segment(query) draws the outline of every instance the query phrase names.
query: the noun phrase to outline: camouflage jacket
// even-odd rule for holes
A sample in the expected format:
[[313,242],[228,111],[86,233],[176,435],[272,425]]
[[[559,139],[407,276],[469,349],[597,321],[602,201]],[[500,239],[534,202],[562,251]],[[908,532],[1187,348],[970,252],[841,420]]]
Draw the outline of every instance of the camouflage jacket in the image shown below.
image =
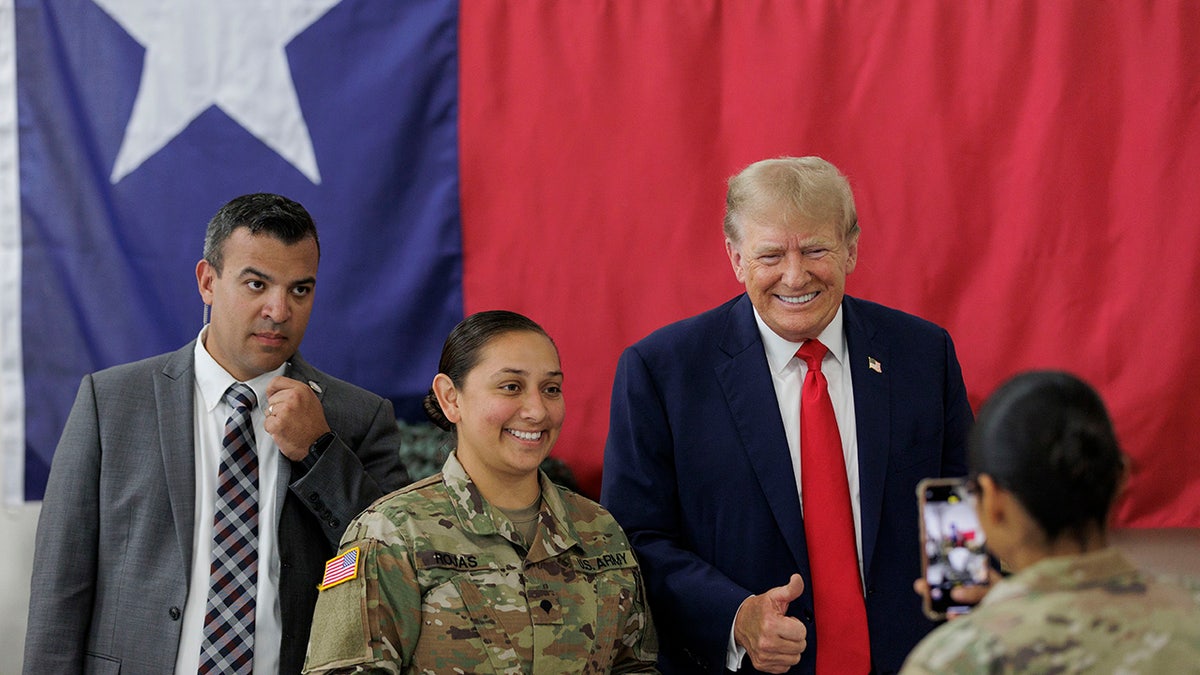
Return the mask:
[[1153,576],[1139,572],[1115,549],[1110,548],[1088,554],[1047,558],[998,583],[971,614],[941,626],[922,641],[909,656],[900,673],[1122,673],[1127,674],[1200,673],[1200,581],[1185,578]]
[[360,549],[355,578],[323,588],[318,599],[305,669],[305,673],[654,673],[657,647],[639,570],[628,541],[613,518],[598,504],[555,486],[545,475],[540,475],[542,503],[536,536],[527,554],[507,517],[485,501],[452,453],[440,473],[378,500],[351,523],[342,541],[341,552]]

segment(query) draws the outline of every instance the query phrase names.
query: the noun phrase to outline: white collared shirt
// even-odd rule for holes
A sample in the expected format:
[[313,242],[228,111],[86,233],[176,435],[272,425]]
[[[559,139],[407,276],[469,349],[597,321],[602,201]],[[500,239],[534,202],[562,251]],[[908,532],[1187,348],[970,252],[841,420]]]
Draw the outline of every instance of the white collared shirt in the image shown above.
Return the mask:
[[[210,574],[216,484],[225,423],[233,410],[223,399],[226,391],[236,380],[212,358],[203,344],[206,331],[202,330],[196,342],[194,353],[195,382],[193,416],[195,447],[195,496],[193,546],[188,597],[183,612],[181,634],[175,669],[175,673],[192,675],[197,672],[202,641]],[[278,673],[282,630],[281,611],[278,594],[280,567],[277,533],[278,500],[283,498],[277,490],[281,454],[274,440],[264,429],[267,384],[287,369],[285,364],[244,383],[254,390],[258,403],[251,413],[259,462],[259,562],[257,584],[255,628],[254,673],[262,675]]]
[[[841,438],[855,531],[860,577],[862,577],[862,554],[859,480],[856,423],[849,353],[843,329],[843,311],[840,306],[833,319],[817,339],[828,348],[820,369],[825,375]],[[768,327],[755,309],[754,314],[762,338],[785,431],[797,489],[803,514],[803,494],[801,485],[800,438],[800,412],[802,383],[808,371],[806,363],[795,354],[803,343],[795,343],[785,340]]]

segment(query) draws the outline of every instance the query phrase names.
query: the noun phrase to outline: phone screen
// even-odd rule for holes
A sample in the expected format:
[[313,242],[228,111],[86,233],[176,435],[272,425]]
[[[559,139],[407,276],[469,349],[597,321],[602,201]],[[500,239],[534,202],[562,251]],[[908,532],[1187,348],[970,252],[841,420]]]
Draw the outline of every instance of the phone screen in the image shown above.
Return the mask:
[[984,547],[984,534],[980,527],[972,496],[962,479],[926,479],[919,484],[918,491],[922,529],[922,546],[924,577],[930,588],[925,610],[931,618],[941,619],[969,612],[971,606],[961,604],[952,599],[951,590],[957,586],[987,584],[989,579],[989,560]]

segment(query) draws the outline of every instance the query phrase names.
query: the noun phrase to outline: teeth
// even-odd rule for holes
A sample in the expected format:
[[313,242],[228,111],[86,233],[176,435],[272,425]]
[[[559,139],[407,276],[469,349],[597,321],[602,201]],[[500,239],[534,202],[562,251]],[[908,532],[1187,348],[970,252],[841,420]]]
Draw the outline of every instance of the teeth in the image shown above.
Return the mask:
[[509,429],[508,432],[513,435],[522,440],[531,441],[535,441],[540,439],[542,432],[531,432]]
[[812,300],[817,294],[815,291],[801,296],[790,297],[786,296],[777,296],[781,300],[790,304],[800,304]]

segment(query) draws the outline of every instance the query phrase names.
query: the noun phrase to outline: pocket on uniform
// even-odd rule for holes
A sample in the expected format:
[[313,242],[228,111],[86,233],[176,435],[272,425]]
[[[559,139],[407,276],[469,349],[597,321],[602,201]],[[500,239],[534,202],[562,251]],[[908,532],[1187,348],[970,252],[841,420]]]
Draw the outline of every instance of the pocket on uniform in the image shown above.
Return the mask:
[[621,641],[626,633],[627,626],[634,603],[635,595],[634,589],[629,580],[615,573],[606,573],[598,576],[595,582],[597,597],[597,607],[594,645],[584,673],[607,673],[611,671],[615,659],[621,648]]
[[121,668],[121,661],[113,658],[92,653],[87,653],[85,656],[84,673],[88,675],[119,675]]

